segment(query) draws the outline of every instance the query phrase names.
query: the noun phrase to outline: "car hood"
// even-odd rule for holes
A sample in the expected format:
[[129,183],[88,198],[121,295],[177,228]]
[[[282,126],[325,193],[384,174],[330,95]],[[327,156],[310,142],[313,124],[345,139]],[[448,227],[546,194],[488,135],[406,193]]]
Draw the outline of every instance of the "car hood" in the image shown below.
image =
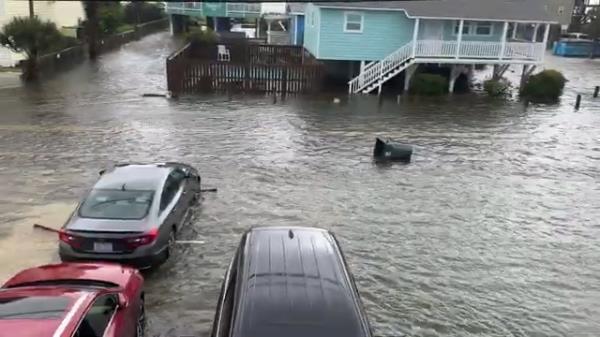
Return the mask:
[[66,224],[65,229],[75,231],[111,232],[141,232],[149,230],[153,227],[148,218],[140,220],[129,220],[107,219],[83,218],[76,216]]

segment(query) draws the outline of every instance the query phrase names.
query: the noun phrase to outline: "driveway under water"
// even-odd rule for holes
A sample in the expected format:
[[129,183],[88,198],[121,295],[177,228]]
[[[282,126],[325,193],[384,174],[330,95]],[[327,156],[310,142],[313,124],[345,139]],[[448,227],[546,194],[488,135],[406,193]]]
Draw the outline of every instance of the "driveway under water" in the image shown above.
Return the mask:
[[[549,58],[547,66],[561,69],[570,81],[560,105],[524,107],[521,103],[492,100],[474,94],[435,99],[384,100],[379,105],[375,97],[343,97],[340,105],[331,103],[332,97],[297,97],[275,102],[271,96],[200,96],[171,100],[141,97],[142,93],[165,92],[165,58],[177,44],[164,32],[124,46],[118,51],[103,55],[97,64],[86,63],[35,86],[5,86],[0,89],[0,280],[23,268],[57,260],[55,236],[31,229],[33,222],[59,227],[102,168],[120,162],[185,161],[199,168],[206,186],[219,188],[200,205],[184,238],[205,243],[181,247],[177,258],[147,277],[147,299],[150,336],[174,328],[199,335],[209,334],[222,277],[243,232],[254,225],[295,225],[324,227],[335,231],[347,256],[377,336],[597,336],[600,330],[600,188],[600,100],[590,98],[600,74],[600,61]],[[375,136],[389,137],[415,145],[414,161],[409,165],[375,166],[370,157]],[[585,93],[581,110],[575,112],[572,106],[576,93]]]

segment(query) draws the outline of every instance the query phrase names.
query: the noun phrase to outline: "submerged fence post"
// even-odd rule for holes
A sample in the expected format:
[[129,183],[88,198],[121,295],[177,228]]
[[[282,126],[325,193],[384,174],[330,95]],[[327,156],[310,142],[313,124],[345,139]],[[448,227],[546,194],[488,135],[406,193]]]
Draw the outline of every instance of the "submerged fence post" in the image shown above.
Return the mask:
[[580,107],[581,100],[581,96],[582,95],[578,94],[576,99],[575,108],[577,111]]
[[596,98],[597,98],[600,92],[600,86],[596,86],[595,89],[593,97]]

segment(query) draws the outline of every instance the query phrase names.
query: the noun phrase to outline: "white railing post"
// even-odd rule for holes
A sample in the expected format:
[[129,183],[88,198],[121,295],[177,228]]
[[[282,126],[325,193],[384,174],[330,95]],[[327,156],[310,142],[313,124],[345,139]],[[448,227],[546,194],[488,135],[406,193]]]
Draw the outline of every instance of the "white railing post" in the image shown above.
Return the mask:
[[518,27],[518,22],[514,22],[513,24],[512,37],[513,40],[516,39]]
[[506,20],[504,23],[503,32],[501,40],[501,49],[499,57],[501,60],[504,56],[504,52],[505,54],[507,35],[508,27],[508,23]]
[[533,37],[532,38],[532,42],[537,42],[537,37],[539,25],[537,22],[534,27]]
[[545,30],[544,34],[542,47],[541,50],[542,55],[541,56],[541,61],[543,62],[545,57],[545,53],[549,36],[550,30],[550,24],[546,24],[545,26]]
[[412,41],[413,45],[412,52],[412,58],[415,58],[416,56],[417,41],[418,37],[419,25],[420,19],[416,17],[413,32],[413,37]]
[[455,58],[458,59],[460,56],[460,48],[462,40],[463,34],[464,21],[465,20],[461,19],[459,25],[458,37],[457,38],[456,54]]

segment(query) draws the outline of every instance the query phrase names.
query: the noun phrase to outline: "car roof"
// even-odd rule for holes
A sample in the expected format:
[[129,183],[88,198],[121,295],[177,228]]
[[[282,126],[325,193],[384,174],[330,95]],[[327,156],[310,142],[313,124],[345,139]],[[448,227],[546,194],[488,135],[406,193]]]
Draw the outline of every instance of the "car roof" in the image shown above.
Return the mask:
[[[129,281],[130,277],[135,271],[134,269],[117,264],[111,263],[62,263],[58,264],[50,264],[24,270],[20,272],[7,281],[3,286],[5,288],[13,288],[21,285],[34,284],[45,281],[64,281],[67,286],[69,281],[78,280],[100,281],[108,284],[113,284],[119,287],[125,287]],[[55,285],[60,286],[60,282],[54,282]]]
[[121,189],[125,184],[125,189],[132,190],[158,190],[166,179],[169,174],[173,169],[174,165],[150,164],[125,164],[123,165],[118,165],[113,168],[102,173],[101,177],[94,186],[95,189]]
[[268,337],[283,336],[294,337],[298,336],[325,337],[335,336],[354,337],[370,336],[368,325],[335,238],[326,230],[301,227],[261,227],[250,230],[242,240],[243,250],[239,263],[237,279],[237,292],[232,336],[255,336]]
[[64,310],[60,315],[52,317],[36,318],[18,318],[12,319],[8,318],[0,319],[0,331],[11,332],[16,336],[23,337],[56,337],[69,336],[79,320],[85,309],[94,298],[93,292],[85,290],[68,289],[53,287],[26,287],[24,288],[18,288],[0,289],[0,302],[16,298],[38,298],[38,305],[47,306],[54,309],[61,309],[61,305],[54,306],[50,298],[63,298],[68,301],[64,304]]

